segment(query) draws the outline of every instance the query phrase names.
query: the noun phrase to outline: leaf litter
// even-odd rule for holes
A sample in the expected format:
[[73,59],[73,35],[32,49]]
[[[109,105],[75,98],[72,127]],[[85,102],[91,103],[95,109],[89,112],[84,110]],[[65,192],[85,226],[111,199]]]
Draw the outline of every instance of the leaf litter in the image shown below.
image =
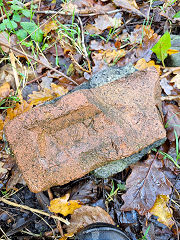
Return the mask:
[[[61,207],[65,212],[56,209],[52,212],[68,215],[71,223],[68,227],[63,227],[66,233],[64,239],[74,235],[79,230],[86,225],[100,221],[104,221],[112,224],[116,223],[134,239],[143,239],[141,231],[147,230],[146,221],[152,224],[148,234],[159,237],[164,240],[169,239],[166,234],[173,239],[178,232],[175,227],[177,223],[178,197],[177,191],[179,182],[178,176],[179,170],[167,156],[173,156],[174,161],[179,161],[178,155],[179,121],[179,97],[180,91],[179,68],[166,68],[164,60],[168,55],[176,54],[177,50],[170,49],[171,43],[170,35],[168,30],[172,30],[173,34],[177,34],[176,24],[179,20],[175,17],[179,12],[180,7],[178,1],[138,1],[120,0],[106,1],[80,0],[59,2],[55,0],[43,1],[34,0],[32,4],[28,1],[18,1],[8,2],[0,1],[2,12],[9,11],[13,25],[18,27],[13,29],[6,17],[1,17],[0,30],[0,43],[2,51],[0,86],[1,111],[0,116],[0,136],[2,144],[0,163],[0,180],[1,194],[7,196],[12,191],[17,191],[17,196],[28,205],[28,195],[35,200],[34,209],[38,204],[36,197],[25,188],[21,190],[18,184],[24,185],[21,174],[16,167],[14,159],[9,160],[9,149],[3,134],[4,124],[23,113],[30,110],[35,106],[66,94],[78,84],[88,80],[93,74],[109,66],[123,66],[130,62],[139,70],[145,69],[149,67],[155,67],[161,78],[161,84],[163,91],[163,99],[169,99],[163,102],[164,121],[167,132],[167,140],[156,157],[148,154],[147,158],[113,177],[106,180],[87,179],[80,187],[80,182],[74,182],[74,187],[69,184],[71,195],[67,192],[66,186],[62,187],[60,193],[57,186],[53,189],[54,197],[54,204],[51,210],[64,201]],[[12,220],[5,214],[4,210],[8,210],[10,216],[15,213],[7,206],[0,214],[0,221],[3,229],[7,230],[7,225],[11,230],[13,222],[18,224],[18,220]],[[50,226],[41,222],[40,226],[45,227],[44,236],[59,236],[55,232],[56,224],[46,220]],[[40,227],[35,225],[31,229],[31,233],[36,234],[40,233]],[[10,59],[10,50],[8,46],[12,46],[13,60],[13,67]],[[16,82],[17,78],[21,81],[18,90]],[[126,184],[126,192],[119,187]],[[163,230],[162,225],[158,226],[158,222],[168,227]],[[25,98],[23,92],[24,88],[28,89]],[[30,221],[22,216],[24,223]],[[11,198],[18,202],[15,194]],[[29,19],[33,8],[33,18]],[[87,205],[79,205],[79,200]],[[31,59],[38,59],[38,64]],[[168,20],[172,21],[172,26],[169,25]],[[155,222],[152,215],[157,216]],[[18,23],[19,16],[23,19]],[[19,236],[17,230],[14,235]],[[2,220],[5,215],[7,220]],[[19,231],[26,225],[22,225]],[[141,219],[138,224],[137,218]],[[15,51],[16,47],[20,52]]]

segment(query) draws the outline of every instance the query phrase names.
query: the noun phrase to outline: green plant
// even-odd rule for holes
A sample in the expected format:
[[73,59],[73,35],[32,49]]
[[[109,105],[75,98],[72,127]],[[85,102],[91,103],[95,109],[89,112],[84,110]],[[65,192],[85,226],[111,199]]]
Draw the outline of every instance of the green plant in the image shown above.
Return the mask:
[[9,96],[5,98],[0,102],[0,109],[4,109],[13,108],[14,107],[14,103],[16,103],[20,102],[20,100],[18,96]]
[[147,235],[150,229],[150,225],[149,224],[148,228],[147,228],[145,233],[142,238],[138,239],[139,240],[147,240]]
[[170,49],[171,45],[171,39],[170,34],[169,32],[165,32],[164,34],[155,45],[151,49],[156,55],[158,59],[162,61],[163,66],[165,67],[164,61],[168,54],[167,51]]
[[[9,35],[12,32],[16,34],[17,38],[21,41],[25,39],[29,34],[32,41],[33,40],[36,42],[42,42],[43,37],[43,33],[32,19],[33,15],[33,10],[38,6],[31,4],[31,8],[30,10],[25,8],[23,4],[20,1],[16,0],[6,2],[10,5],[10,9],[9,12],[7,12],[2,0],[0,0],[0,8],[1,14],[4,11],[6,15],[7,19],[4,19],[0,25],[0,31],[8,31]],[[29,22],[21,22],[21,20],[23,16],[24,16],[30,20]],[[17,30],[18,25],[17,24],[18,22],[21,27],[22,28]],[[25,45],[32,46],[32,44],[26,43],[22,43]]]
[[118,185],[117,183],[117,188],[115,189],[114,181],[112,179],[112,187],[111,191],[108,195],[106,199],[107,202],[108,200],[108,202],[112,201],[114,196],[117,195],[117,194],[119,190],[124,191],[126,190],[126,188],[125,184],[119,183]]
[[162,151],[161,150],[153,149],[153,151],[157,152],[164,156],[163,160],[164,159],[166,159],[166,158],[173,162],[175,166],[179,169],[180,169],[180,164],[179,166],[178,162],[180,158],[179,145],[179,141],[177,133],[175,129],[174,130],[175,137],[176,147],[176,159],[175,159],[170,155],[169,154]]

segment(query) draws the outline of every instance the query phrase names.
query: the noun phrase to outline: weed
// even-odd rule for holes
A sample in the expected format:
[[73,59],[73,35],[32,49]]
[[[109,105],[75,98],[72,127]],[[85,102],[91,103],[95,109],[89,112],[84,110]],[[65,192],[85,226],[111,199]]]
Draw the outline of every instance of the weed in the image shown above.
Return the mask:
[[180,158],[179,145],[179,141],[177,133],[174,128],[175,139],[176,143],[176,159],[175,159],[170,155],[169,154],[164,152],[160,150],[157,151],[157,149],[153,149],[153,151],[157,152],[164,156],[163,160],[164,159],[168,159],[173,162],[175,166],[179,169],[180,169],[180,164],[179,166],[178,162]]
[[147,228],[145,233],[142,238],[138,239],[139,240],[147,240],[147,235],[150,229],[150,225],[149,224],[148,228]]
[[124,191],[126,190],[125,184],[124,184],[121,183],[117,184],[117,188],[115,189],[114,181],[112,179],[112,187],[111,191],[108,195],[108,197],[106,199],[107,202],[113,201],[113,198],[116,194],[117,196],[117,194],[119,190]]
[[19,97],[15,95],[16,96],[9,96],[3,99],[0,103],[0,109],[4,109],[3,110],[5,109],[12,108],[16,105],[16,103],[20,102],[20,101]]

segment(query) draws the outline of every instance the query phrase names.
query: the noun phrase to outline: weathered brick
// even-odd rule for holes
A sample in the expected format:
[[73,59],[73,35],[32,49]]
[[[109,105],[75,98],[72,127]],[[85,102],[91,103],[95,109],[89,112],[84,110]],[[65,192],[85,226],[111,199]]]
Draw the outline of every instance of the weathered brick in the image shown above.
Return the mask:
[[93,170],[108,163],[131,156],[157,141],[165,138],[166,134],[162,123],[159,109],[161,108],[160,97],[160,89],[158,75],[154,68],[147,70],[136,72],[129,76],[96,88],[78,90],[64,96],[56,102],[36,107],[30,111],[23,114],[15,118],[5,126],[5,133],[16,158],[17,163],[31,191],[38,192],[45,190],[52,186],[64,184],[81,177]]

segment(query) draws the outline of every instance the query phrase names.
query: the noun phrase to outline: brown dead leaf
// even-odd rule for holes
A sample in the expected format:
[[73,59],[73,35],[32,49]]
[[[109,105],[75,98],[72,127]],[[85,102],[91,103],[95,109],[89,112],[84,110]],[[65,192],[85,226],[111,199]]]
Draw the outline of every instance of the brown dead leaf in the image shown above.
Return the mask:
[[70,194],[69,193],[64,196],[60,198],[53,199],[50,203],[50,206],[48,207],[50,211],[55,213],[59,213],[65,216],[70,215],[68,214],[73,214],[76,209],[81,208],[82,205],[80,201],[76,200],[69,200],[68,202],[68,200],[70,196]]
[[136,13],[137,15],[146,17],[145,15],[138,10],[138,7],[135,0],[113,0],[114,4],[119,7],[123,8],[123,10],[127,10],[131,12]]
[[53,20],[48,22],[44,25],[43,32],[44,32],[44,36],[48,36],[46,35],[53,30],[59,29],[58,28],[58,26],[56,21]]
[[64,95],[68,92],[68,90],[61,86],[57,85],[53,83],[51,83],[51,89],[46,88],[41,91],[37,92],[33,91],[33,94],[29,94],[29,98],[30,98],[29,100],[32,105],[37,105],[47,101],[49,101],[57,97]]
[[144,215],[152,208],[155,202],[157,195],[169,195],[171,192],[171,187],[164,174],[161,170],[157,168],[157,160],[150,156],[149,160],[142,163],[138,163],[134,165],[131,175],[128,178],[126,183],[127,191],[122,197],[124,201],[124,205],[120,208],[122,209],[120,210],[127,211],[135,210],[139,212],[139,214]]
[[[10,46],[9,40],[9,36],[8,33],[4,32],[1,32],[0,35],[0,42],[1,44],[1,42],[6,44],[6,45]],[[9,48],[4,46],[0,44],[0,45],[3,51],[7,53],[9,52]]]
[[169,201],[169,196],[163,195],[158,195],[155,202],[153,207],[151,208],[149,212],[154,215],[157,216],[158,216],[158,218],[157,220],[165,225],[170,228],[174,225],[174,220],[172,219],[173,215],[173,211],[172,209],[167,207],[167,205]]
[[121,19],[113,18],[107,15],[102,15],[98,16],[95,20],[95,22],[94,26],[98,29],[102,31],[103,31],[112,27],[114,28],[118,28],[122,23]]
[[98,222],[102,222],[112,224],[114,225],[114,222],[109,214],[103,209],[97,206],[98,207],[87,206],[83,206],[80,208],[75,210],[73,214],[71,215],[70,226],[69,224],[66,228],[67,230],[67,233],[75,233],[88,225],[94,223]]
[[139,60],[138,61],[135,66],[135,68],[137,68],[139,70],[143,70],[149,67],[153,67],[151,66],[155,67],[159,75],[160,75],[161,71],[160,70],[160,65],[156,65],[154,61],[152,60],[148,62],[145,62],[147,61],[143,58]]
[[179,107],[173,104],[163,104],[163,111],[165,115],[165,116],[164,120],[166,124],[165,125],[167,133],[167,138],[171,141],[175,141],[175,137],[174,130],[175,130],[179,138],[180,134],[180,111]]
[[170,82],[176,83],[175,84],[178,89],[180,89],[180,74],[178,74],[172,78]]
[[0,99],[2,99],[8,97],[10,92],[10,86],[8,82],[7,82],[3,83],[3,84],[4,85],[0,86]]
[[4,163],[0,161],[0,176],[1,174],[5,174],[9,171],[8,170],[4,168],[3,169]]

